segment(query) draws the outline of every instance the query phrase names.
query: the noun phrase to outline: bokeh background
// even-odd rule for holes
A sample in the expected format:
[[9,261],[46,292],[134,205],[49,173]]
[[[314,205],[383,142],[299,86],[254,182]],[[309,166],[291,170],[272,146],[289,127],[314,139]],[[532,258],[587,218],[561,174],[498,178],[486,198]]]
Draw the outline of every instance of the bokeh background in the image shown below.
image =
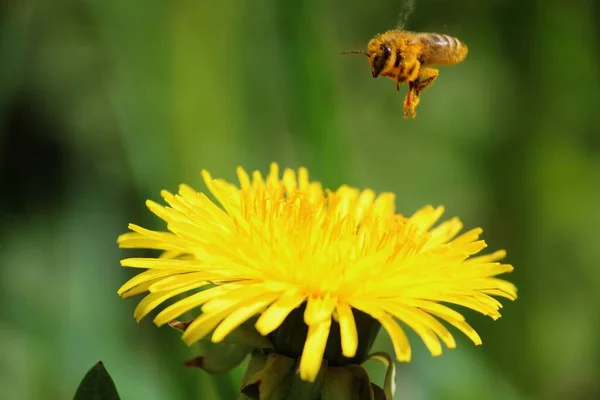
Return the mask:
[[[458,66],[442,68],[437,83],[423,95],[416,120],[402,120],[402,96],[388,79],[373,80],[364,57],[338,55],[340,50],[363,49],[371,36],[396,25],[403,0],[356,1],[163,1],[7,0],[0,3],[0,361],[0,399],[70,399],[84,373],[98,360],[103,359],[124,399],[233,399],[243,370],[212,377],[199,370],[182,368],[182,360],[196,355],[198,347],[187,348],[175,330],[154,327],[149,318],[137,324],[131,316],[137,300],[120,300],[115,290],[135,272],[119,267],[119,258],[135,254],[117,249],[116,238],[132,222],[155,228],[163,227],[144,207],[144,199],[160,200],[159,192],[185,182],[204,190],[198,171],[206,167],[216,176],[234,180],[237,165],[266,172],[272,160],[289,167],[308,166],[313,178],[332,188],[344,183],[397,193],[397,208],[408,215],[424,204],[446,205],[447,216],[460,215],[467,227],[482,226],[491,249],[506,248],[516,269],[508,278],[519,286],[519,300],[505,303],[503,318],[496,322],[472,313],[466,314],[485,342],[478,348],[459,336],[458,348],[433,359],[418,340],[414,340],[414,362],[398,366],[398,399],[600,399],[600,212],[600,21],[600,3],[592,0],[554,1],[418,1],[407,28],[453,34],[469,45],[468,59]],[[380,334],[375,348],[391,350],[387,334]],[[382,383],[381,367],[369,366],[376,382]]]

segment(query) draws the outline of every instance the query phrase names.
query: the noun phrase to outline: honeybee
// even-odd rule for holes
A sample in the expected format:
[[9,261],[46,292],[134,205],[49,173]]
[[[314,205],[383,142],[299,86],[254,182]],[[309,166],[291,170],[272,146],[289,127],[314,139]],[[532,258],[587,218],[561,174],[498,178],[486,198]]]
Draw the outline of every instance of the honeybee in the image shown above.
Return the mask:
[[401,84],[407,83],[409,88],[404,101],[404,118],[416,118],[416,108],[420,100],[420,94],[435,82],[439,74],[438,70],[430,66],[449,65],[454,65],[463,61],[467,55],[468,49],[466,45],[458,39],[449,35],[433,33],[420,33],[412,32],[401,29],[393,29],[376,36],[368,42],[367,51],[346,51],[341,54],[363,54],[368,57],[373,77],[385,76],[395,81],[398,92]]

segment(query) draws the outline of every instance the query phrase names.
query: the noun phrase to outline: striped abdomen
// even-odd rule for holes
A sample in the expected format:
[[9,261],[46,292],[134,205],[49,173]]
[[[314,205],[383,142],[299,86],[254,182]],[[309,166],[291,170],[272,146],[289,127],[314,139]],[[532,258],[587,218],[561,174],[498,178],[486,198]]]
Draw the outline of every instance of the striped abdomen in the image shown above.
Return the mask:
[[446,65],[456,64],[464,60],[467,54],[468,50],[467,46],[458,39],[449,35],[432,33],[423,33],[417,35],[416,39],[422,44],[422,50],[420,60],[423,64]]

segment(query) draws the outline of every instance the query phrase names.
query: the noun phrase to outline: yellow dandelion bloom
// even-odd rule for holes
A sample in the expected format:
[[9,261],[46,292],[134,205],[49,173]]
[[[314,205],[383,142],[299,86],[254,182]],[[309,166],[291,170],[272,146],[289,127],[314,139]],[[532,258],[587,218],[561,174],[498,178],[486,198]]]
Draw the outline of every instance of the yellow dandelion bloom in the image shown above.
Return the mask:
[[293,310],[303,307],[303,319],[308,328],[300,360],[300,377],[312,382],[319,372],[333,321],[338,324],[343,357],[353,358],[357,351],[359,335],[354,310],[370,315],[389,333],[398,361],[410,361],[411,347],[400,322],[417,333],[434,357],[442,353],[442,343],[448,348],[455,348],[455,339],[440,319],[455,327],[478,345],[482,340],[460,313],[450,308],[449,304],[467,307],[497,320],[501,304],[493,295],[515,300],[517,291],[514,285],[495,276],[513,270],[512,266],[497,262],[506,256],[504,251],[475,256],[486,247],[479,228],[458,235],[464,226],[456,217],[434,227],[444,208],[424,207],[408,218],[395,212],[395,195],[342,186],[335,191],[324,190],[318,182],[311,182],[306,169],[284,170],[282,178],[277,164],[272,164],[266,179],[257,170],[250,176],[240,167],[237,171],[240,187],[212,177],[207,171],[201,171],[205,184],[221,206],[184,184],[176,195],[163,190],[162,195],[169,207],[147,200],[147,207],[167,224],[167,232],[152,231],[130,223],[131,232],[121,235],[118,240],[121,247],[157,249],[165,251],[159,258],[130,258],[120,261],[123,266],[147,269],[124,284],[117,292],[124,297],[150,291],[139,303],[134,316],[138,321],[168,299],[198,289],[160,311],[153,321],[159,326],[169,322],[186,312],[201,307],[201,313],[183,333],[183,340],[189,345],[211,334],[212,342],[219,342],[247,320],[260,314],[254,326],[263,335],[269,335],[279,327]]

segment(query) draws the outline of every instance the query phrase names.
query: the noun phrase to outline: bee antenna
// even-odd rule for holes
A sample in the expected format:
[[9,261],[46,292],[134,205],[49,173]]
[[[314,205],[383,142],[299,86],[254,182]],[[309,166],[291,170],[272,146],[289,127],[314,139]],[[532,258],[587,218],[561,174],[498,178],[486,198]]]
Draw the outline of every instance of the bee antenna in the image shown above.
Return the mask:
[[339,53],[342,54],[362,54],[368,56],[368,53],[363,51],[353,50],[351,51],[343,51]]

